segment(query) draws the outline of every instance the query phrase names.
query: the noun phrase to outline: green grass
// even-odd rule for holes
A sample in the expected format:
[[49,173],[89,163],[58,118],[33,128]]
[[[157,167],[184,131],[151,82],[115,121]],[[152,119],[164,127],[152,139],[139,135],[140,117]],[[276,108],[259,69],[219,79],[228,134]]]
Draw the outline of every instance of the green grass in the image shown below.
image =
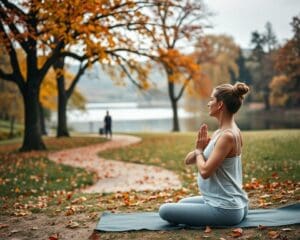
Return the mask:
[[92,174],[79,168],[75,168],[64,165],[60,165],[48,160],[47,158],[38,158],[35,157],[27,159],[14,159],[9,166],[2,164],[0,168],[1,181],[4,181],[0,186],[0,197],[4,197],[15,198],[21,195],[26,196],[38,196],[42,194],[46,194],[50,192],[60,190],[71,191],[77,188],[92,184],[94,179]]
[[[10,134],[10,122],[8,121],[0,120],[0,141],[4,140],[11,139]],[[14,134],[13,138],[17,138],[21,136],[23,132],[24,126],[20,124],[16,123],[14,125]]]
[[[245,181],[251,180],[253,178],[267,180],[272,177],[275,173],[278,174],[281,180],[287,180],[300,181],[300,130],[279,130],[277,131],[257,131],[243,132],[244,143],[242,156]],[[162,134],[151,133],[147,134],[138,134],[144,140],[139,144],[121,149],[107,151],[100,154],[103,157],[125,161],[161,166],[177,172],[184,181],[191,179],[186,177],[187,169],[183,164],[183,160],[187,152],[194,148],[195,137],[195,133],[184,133]]]
[[6,144],[2,144],[0,147],[0,197],[13,199],[19,196],[38,196],[48,192],[60,190],[71,191],[83,186],[90,185],[94,182],[96,176],[85,170],[55,163],[47,159],[47,153],[51,151],[85,146],[98,143],[102,143],[107,140],[103,138],[87,137],[57,138],[46,137],[44,139],[48,149],[47,151],[39,151],[28,153],[18,153],[17,149],[21,146],[21,142]]
[[[128,147],[102,152],[101,156],[113,159],[160,166],[175,171],[181,178],[184,188],[179,190],[170,190],[166,192],[152,192],[148,191],[140,192],[101,194],[87,194],[74,191],[83,185],[92,184],[95,175],[87,173],[85,170],[61,165],[48,161],[47,152],[102,142],[106,140],[99,138],[78,137],[55,139],[57,138],[43,138],[49,150],[28,154],[16,153],[21,142],[0,145],[0,204],[1,214],[14,214],[19,211],[29,211],[33,213],[43,213],[55,217],[58,211],[66,215],[68,207],[79,207],[74,214],[81,213],[87,214],[92,213],[98,214],[104,210],[126,212],[149,211],[157,211],[158,207],[166,201],[176,201],[185,196],[199,194],[195,180],[196,176],[196,168],[184,166],[183,160],[187,152],[194,149],[195,133],[142,133],[137,135],[143,138],[142,142]],[[274,207],[293,202],[299,201],[300,161],[300,130],[280,130],[276,131],[259,131],[243,132],[244,145],[243,152],[244,182],[252,183],[255,177],[262,185],[257,188],[247,190],[252,208],[265,203],[273,203],[265,207]],[[207,234],[202,231],[190,230],[150,232],[146,231],[119,233],[98,233],[102,239],[218,239],[222,237],[226,239],[234,239],[230,235],[231,229],[213,229],[213,233]],[[282,227],[270,228],[266,230],[250,229],[244,229],[244,235],[241,239],[268,239],[268,231],[273,230],[280,232],[282,239],[297,239],[300,227],[292,226],[293,231],[287,232],[281,231]],[[48,207],[39,207],[45,202]],[[277,182],[276,188],[271,186]],[[271,196],[262,198],[266,194]],[[70,197],[68,191],[72,192]]]
[[[300,198],[299,193],[300,169],[300,130],[276,130],[271,131],[255,131],[243,132],[244,145],[242,154],[244,175],[244,182],[250,185],[246,190],[250,199],[250,208],[275,207],[294,202],[299,202]],[[195,133],[188,133],[156,134],[149,133],[147,134],[137,134],[144,139],[141,143],[121,149],[105,151],[100,153],[101,156],[119,160],[160,166],[174,171],[181,177],[185,190],[184,192],[172,191],[168,191],[169,195],[174,202],[183,197],[198,194],[198,189],[196,183],[196,169],[193,167],[187,167],[183,165],[183,160],[187,152],[194,148],[195,137]],[[98,233],[101,239],[209,239],[236,239],[230,236],[232,229],[213,229],[212,233],[207,234],[202,231],[189,230],[149,232],[145,231],[122,233]],[[300,232],[298,226],[289,226],[292,230],[288,232],[282,231],[282,227],[267,228],[262,230],[256,228],[244,229],[243,236],[237,239],[271,239],[269,235],[269,231],[275,231],[279,233],[278,239],[298,239]],[[155,212],[167,198],[158,198],[135,208],[135,210],[142,211],[148,211],[150,204]],[[115,210],[126,211],[133,211],[130,207],[124,209],[119,207]]]

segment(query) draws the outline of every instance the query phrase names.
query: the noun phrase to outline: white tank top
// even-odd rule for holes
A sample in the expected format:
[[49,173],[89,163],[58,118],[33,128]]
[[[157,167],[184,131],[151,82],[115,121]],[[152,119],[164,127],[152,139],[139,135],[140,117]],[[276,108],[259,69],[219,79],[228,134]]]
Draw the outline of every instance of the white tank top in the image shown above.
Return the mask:
[[[241,155],[232,157],[229,158],[225,158],[222,163],[212,175],[208,179],[203,179],[198,172],[198,184],[200,191],[203,196],[204,200],[210,205],[214,207],[218,207],[228,209],[238,209],[243,208],[248,205],[248,198],[246,192],[242,188],[242,172]],[[205,159],[208,159],[214,148],[216,142],[220,136],[222,134],[226,131],[232,131],[228,129],[217,134],[209,143],[203,152]],[[237,144],[237,140],[235,136],[235,140]],[[236,136],[235,134],[232,135]]]

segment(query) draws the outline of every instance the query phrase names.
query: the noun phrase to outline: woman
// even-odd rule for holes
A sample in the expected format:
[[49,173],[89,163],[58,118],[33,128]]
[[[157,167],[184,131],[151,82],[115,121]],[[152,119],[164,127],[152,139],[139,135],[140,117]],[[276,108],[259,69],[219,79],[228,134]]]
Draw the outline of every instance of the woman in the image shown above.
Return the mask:
[[219,124],[219,128],[212,136],[211,141],[207,134],[207,125],[203,124],[198,133],[195,150],[187,154],[185,161],[187,165],[196,165],[198,172],[198,185],[202,196],[197,196],[183,199],[177,203],[170,203],[164,204],[160,207],[159,212],[161,218],[175,224],[184,224],[192,226],[225,226],[236,225],[246,217],[248,209],[248,199],[247,195],[242,189],[242,177],[241,154],[242,138],[239,129],[234,120],[234,115],[239,109],[242,103],[244,95],[250,90],[245,83],[236,83],[235,85],[225,84],[216,87],[213,91],[208,105],[209,111],[209,115],[216,118]]

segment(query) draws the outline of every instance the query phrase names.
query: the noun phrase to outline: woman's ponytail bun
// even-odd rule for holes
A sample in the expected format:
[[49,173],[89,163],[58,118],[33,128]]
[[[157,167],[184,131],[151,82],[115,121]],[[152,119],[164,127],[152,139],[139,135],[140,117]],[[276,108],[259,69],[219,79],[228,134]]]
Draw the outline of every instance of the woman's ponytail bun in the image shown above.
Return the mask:
[[234,84],[233,87],[233,93],[238,96],[242,98],[244,98],[243,96],[249,92],[249,87],[244,83],[238,82]]

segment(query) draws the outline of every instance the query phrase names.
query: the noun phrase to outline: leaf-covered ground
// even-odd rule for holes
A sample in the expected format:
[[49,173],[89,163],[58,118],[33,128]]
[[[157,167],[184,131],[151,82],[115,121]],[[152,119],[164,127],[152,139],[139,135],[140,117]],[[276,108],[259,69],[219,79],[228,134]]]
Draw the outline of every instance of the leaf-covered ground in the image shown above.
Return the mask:
[[[119,233],[98,233],[93,231],[101,213],[105,210],[126,212],[147,211],[156,211],[161,203],[175,201],[187,196],[197,194],[197,187],[195,183],[196,170],[191,167],[187,168],[182,164],[183,158],[187,152],[193,148],[194,134],[183,133],[179,134],[141,134],[143,141],[139,144],[121,149],[112,150],[100,154],[113,159],[157,165],[173,170],[181,177],[184,187],[179,190],[171,190],[163,192],[136,192],[104,194],[84,194],[77,190],[82,186],[90,184],[95,180],[93,175],[81,169],[77,169],[52,163],[47,158],[47,152],[35,152],[24,154],[14,152],[20,143],[0,145],[0,152],[0,239],[88,239],[152,239],[295,239],[299,239],[300,229],[299,225],[271,228],[264,227],[245,229],[227,229],[185,230],[166,232],[162,231],[156,232],[146,231]],[[299,202],[300,156],[300,130],[245,132],[243,155],[245,188],[249,195],[251,203],[250,208],[265,207],[265,208],[281,206],[290,203]],[[45,140],[50,151],[97,143],[104,141],[98,138],[73,138],[61,139],[49,138]]]

